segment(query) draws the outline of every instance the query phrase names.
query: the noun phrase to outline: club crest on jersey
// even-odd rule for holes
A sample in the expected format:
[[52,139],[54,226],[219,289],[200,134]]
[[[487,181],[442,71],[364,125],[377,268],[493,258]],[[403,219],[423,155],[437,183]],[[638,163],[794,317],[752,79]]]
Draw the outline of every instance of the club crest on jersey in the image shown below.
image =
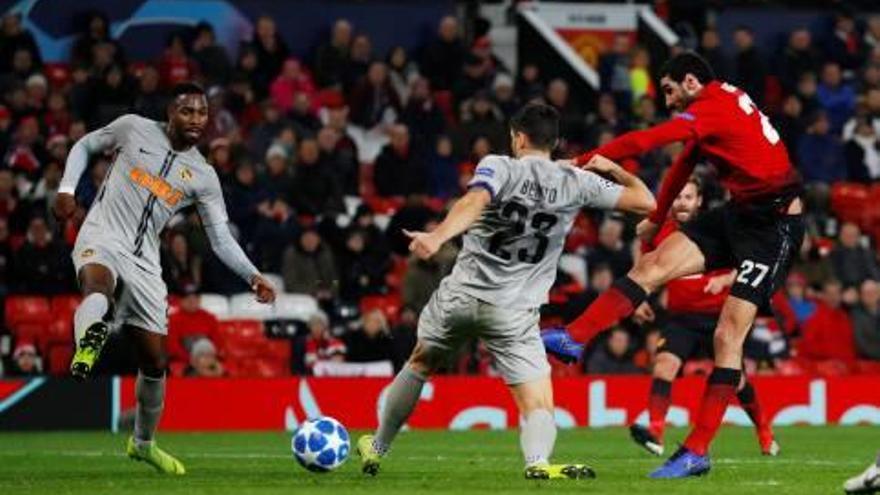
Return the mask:
[[87,248],[81,252],[80,257],[84,259],[91,257],[95,254],[95,250],[90,248]]
[[183,192],[174,188],[164,179],[154,175],[140,168],[133,168],[128,176],[133,182],[146,189],[169,206],[173,207],[178,203],[183,196]]
[[193,176],[192,172],[188,167],[184,167],[180,172],[179,176],[180,176],[181,180],[186,181],[187,181],[191,180]]

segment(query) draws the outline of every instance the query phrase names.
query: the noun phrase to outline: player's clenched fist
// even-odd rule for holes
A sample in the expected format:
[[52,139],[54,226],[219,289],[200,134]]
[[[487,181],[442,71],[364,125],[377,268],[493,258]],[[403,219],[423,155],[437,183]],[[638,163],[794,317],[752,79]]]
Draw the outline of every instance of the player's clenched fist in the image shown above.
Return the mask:
[[439,250],[441,243],[433,234],[424,232],[412,232],[404,229],[403,233],[411,239],[409,250],[421,259],[425,260],[430,258]]
[[59,193],[56,197],[54,208],[56,217],[61,220],[65,220],[71,217],[76,210],[76,201],[74,195],[67,193]]
[[601,155],[596,154],[591,157],[587,163],[582,166],[582,169],[600,173],[609,173],[618,167],[616,163]]
[[256,275],[252,280],[252,288],[256,295],[257,301],[261,303],[271,303],[275,301],[276,297],[276,289],[268,280],[261,275]]

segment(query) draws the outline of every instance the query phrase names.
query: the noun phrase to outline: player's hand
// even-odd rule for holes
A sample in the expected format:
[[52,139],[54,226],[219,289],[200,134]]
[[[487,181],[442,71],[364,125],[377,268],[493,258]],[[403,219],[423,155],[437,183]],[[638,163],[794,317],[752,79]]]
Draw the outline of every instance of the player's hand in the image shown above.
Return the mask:
[[636,229],[636,233],[639,238],[644,242],[650,243],[656,235],[659,229],[659,225],[650,220],[651,219],[646,218],[638,223]]
[[54,210],[56,217],[60,220],[66,220],[72,216],[75,212],[77,207],[74,195],[69,193],[57,193],[55,201]]
[[257,301],[261,303],[268,304],[273,303],[276,298],[276,288],[262,275],[258,274],[252,279],[251,288],[255,292]]
[[409,246],[409,251],[413,253],[422,260],[426,260],[432,257],[439,249],[442,243],[436,237],[433,233],[419,232],[412,232],[407,230],[403,230],[404,234],[412,240]]
[[715,276],[710,278],[706,284],[704,288],[704,293],[708,293],[712,295],[717,295],[723,291],[726,287],[730,285],[729,275],[721,275],[719,276]]
[[591,157],[587,163],[582,166],[582,169],[599,173],[608,174],[615,170],[618,166],[616,163],[601,155],[596,154]]
[[656,317],[655,313],[651,306],[646,302],[642,302],[636,309],[633,314],[633,319],[637,324],[642,325],[649,323],[654,321]]

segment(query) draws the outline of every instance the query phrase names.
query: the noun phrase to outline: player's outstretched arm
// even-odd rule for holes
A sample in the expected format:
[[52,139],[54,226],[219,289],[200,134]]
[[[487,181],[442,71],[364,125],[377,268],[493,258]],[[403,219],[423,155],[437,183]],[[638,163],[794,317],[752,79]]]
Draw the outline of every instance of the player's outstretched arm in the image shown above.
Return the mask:
[[480,216],[485,208],[491,201],[492,197],[489,191],[482,187],[474,187],[455,203],[443,222],[431,233],[403,231],[412,240],[408,249],[422,259],[427,259],[433,256],[444,243],[467,230]]
[[675,142],[685,141],[696,137],[693,122],[685,118],[675,117],[668,121],[648,129],[626,133],[600,147],[576,157],[572,162],[578,166],[583,166],[595,155],[601,155],[612,160],[619,160],[638,156],[656,148]]
[[621,192],[614,207],[617,210],[642,215],[646,215],[654,210],[656,206],[653,194],[641,179],[625,170],[616,163],[601,155],[595,155],[583,166],[584,170],[605,174],[614,179],[622,188]]
[[276,290],[269,281],[265,279],[251,262],[232,235],[226,222],[204,226],[213,251],[221,261],[234,272],[248,283],[256,294],[258,302],[269,303],[275,301]]

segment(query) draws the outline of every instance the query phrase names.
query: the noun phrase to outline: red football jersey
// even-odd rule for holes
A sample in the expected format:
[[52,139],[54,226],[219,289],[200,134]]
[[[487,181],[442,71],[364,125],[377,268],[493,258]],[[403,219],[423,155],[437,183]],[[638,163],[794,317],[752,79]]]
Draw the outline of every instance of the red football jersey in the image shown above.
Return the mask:
[[[730,273],[731,269],[722,269],[709,272],[682,277],[671,281],[666,284],[667,298],[667,310],[671,313],[676,313],[718,315],[729,292],[729,286],[717,294],[706,293],[705,288],[712,278],[725,275]],[[652,251],[667,237],[678,230],[678,224],[672,217],[668,217],[650,243],[642,242],[641,247],[642,254]]]
[[658,195],[658,207],[651,218],[658,223],[663,221],[672,202],[686,182],[699,158],[705,158],[717,167],[721,184],[731,192],[733,202],[742,203],[758,198],[771,197],[788,191],[798,186],[800,179],[790,162],[787,150],[779,135],[767,118],[743,91],[729,84],[713,81],[707,85],[688,107],[667,122],[645,130],[628,133],[576,159],[576,163],[586,163],[592,155],[597,153],[616,161],[641,154],[651,149],[673,142],[688,142],[686,148],[671,167]]

